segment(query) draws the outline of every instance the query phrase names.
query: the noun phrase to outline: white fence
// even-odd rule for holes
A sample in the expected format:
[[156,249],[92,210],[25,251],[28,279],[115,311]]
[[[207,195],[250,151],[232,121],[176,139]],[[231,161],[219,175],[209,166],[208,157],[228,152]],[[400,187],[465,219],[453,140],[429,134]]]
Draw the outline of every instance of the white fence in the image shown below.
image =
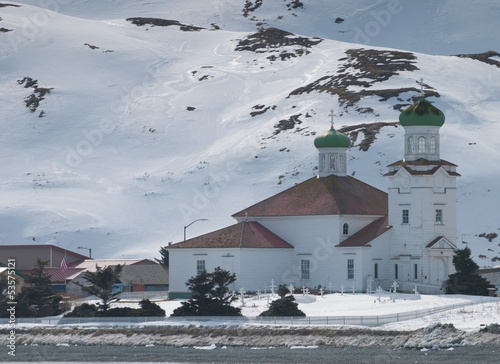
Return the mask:
[[[194,322],[202,324],[209,322],[214,322],[220,325],[229,324],[233,325],[247,323],[267,325],[290,325],[305,326],[314,325],[318,326],[341,325],[354,325],[377,326],[389,323],[397,322],[414,319],[446,311],[484,303],[495,302],[500,302],[500,299],[496,297],[482,297],[481,302],[468,302],[406,312],[391,314],[372,316],[319,316],[297,317],[272,317],[218,316],[174,317],[93,317],[45,318],[20,318],[15,321],[19,324],[66,325],[91,324],[111,326],[121,326],[129,324],[137,324],[151,322],[156,322],[158,326],[164,326],[170,324],[189,323]],[[8,324],[9,319],[0,319],[0,325]]]
[[169,292],[167,291],[144,291],[142,292],[122,292],[120,295],[120,300],[131,300],[154,299],[169,299]]

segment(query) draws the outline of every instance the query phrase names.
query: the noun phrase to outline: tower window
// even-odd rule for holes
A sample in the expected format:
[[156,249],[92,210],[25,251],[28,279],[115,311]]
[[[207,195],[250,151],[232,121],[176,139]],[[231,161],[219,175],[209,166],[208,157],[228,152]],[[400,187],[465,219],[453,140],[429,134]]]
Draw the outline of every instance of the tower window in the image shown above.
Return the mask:
[[405,209],[403,210],[402,211],[402,224],[409,224],[409,210]]
[[408,149],[408,154],[413,154],[413,137],[409,137],[408,140],[407,151]]
[[202,274],[205,270],[205,260],[197,260],[197,275],[198,275]]
[[301,260],[301,278],[302,280],[306,280],[310,279],[310,261],[308,260]]
[[348,235],[349,231],[349,227],[347,223],[344,223],[343,226],[343,235]]
[[418,153],[425,153],[425,146],[426,142],[425,137],[421,136],[418,139]]
[[354,279],[354,259],[348,259],[347,262],[347,279]]
[[438,224],[443,224],[443,213],[442,209],[436,209],[435,212],[435,223]]
[[336,170],[335,155],[330,155],[330,169],[331,171],[335,171]]
[[436,153],[436,139],[435,137],[431,137],[430,142],[430,153]]

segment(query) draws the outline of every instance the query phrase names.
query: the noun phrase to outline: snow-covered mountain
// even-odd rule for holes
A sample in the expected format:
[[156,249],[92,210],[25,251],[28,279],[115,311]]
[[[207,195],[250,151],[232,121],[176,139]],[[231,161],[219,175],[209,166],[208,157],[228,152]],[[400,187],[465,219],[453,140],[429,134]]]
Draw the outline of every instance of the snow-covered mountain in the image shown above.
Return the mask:
[[155,257],[160,247],[183,239],[183,227],[197,219],[208,219],[187,228],[188,238],[234,223],[231,214],[316,174],[317,152],[313,145],[314,135],[328,130],[330,109],[334,109],[336,128],[356,137],[348,167],[351,175],[386,191],[385,165],[403,158],[403,129],[394,125],[400,112],[420,91],[419,79],[423,78],[425,95],[448,117],[441,131],[441,157],[459,165],[458,218],[459,248],[465,240],[481,266],[495,265],[500,253],[498,233],[500,223],[497,207],[500,203],[500,125],[500,65],[498,23],[500,3],[489,1],[428,1],[231,0],[151,1],[113,0],[56,0],[40,2],[0,0],[0,244],[53,244],[76,251],[79,246],[92,248],[94,257]]

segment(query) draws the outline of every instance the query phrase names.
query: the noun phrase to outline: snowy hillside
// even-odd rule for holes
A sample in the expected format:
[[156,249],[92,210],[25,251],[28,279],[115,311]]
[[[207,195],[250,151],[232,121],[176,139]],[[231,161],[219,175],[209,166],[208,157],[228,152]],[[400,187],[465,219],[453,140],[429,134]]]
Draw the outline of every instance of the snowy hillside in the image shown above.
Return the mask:
[[[209,220],[188,227],[188,238],[234,223],[231,214],[316,174],[317,152],[313,145],[314,135],[329,129],[328,111],[334,108],[336,129],[358,134],[347,169],[358,178],[386,191],[385,165],[403,158],[403,129],[394,125],[400,112],[419,92],[418,80],[423,77],[427,96],[448,117],[441,131],[441,157],[459,165],[458,217],[459,241],[467,241],[481,266],[495,265],[500,256],[500,238],[493,238],[500,228],[497,210],[500,201],[499,168],[500,55],[494,52],[479,56],[459,57],[450,55],[500,51],[496,27],[500,5],[489,1],[400,1],[329,1],[325,0],[247,1],[218,0],[190,1],[97,1],[53,0],[44,8],[29,5],[30,1],[0,1],[0,182],[0,244],[54,244],[74,251],[79,246],[91,247],[94,257],[155,257],[160,246],[183,239],[183,226],[202,218]],[[378,132],[374,141],[367,137],[372,129]]]

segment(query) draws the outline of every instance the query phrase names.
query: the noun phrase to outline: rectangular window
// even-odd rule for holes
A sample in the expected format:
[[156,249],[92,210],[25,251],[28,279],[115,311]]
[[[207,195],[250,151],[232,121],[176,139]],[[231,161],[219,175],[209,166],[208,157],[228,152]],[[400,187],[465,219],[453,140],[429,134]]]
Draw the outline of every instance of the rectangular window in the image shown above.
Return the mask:
[[402,211],[402,224],[409,224],[409,210],[405,209],[403,210]]
[[417,280],[418,278],[418,264],[415,263],[414,266],[414,280]]
[[301,279],[304,280],[309,280],[310,278],[310,261],[308,260],[301,260]]
[[348,259],[347,262],[347,279],[354,279],[354,259]]
[[375,263],[374,266],[374,278],[377,279],[378,279],[378,263]]
[[197,260],[197,275],[198,275],[202,274],[205,270],[205,260]]
[[443,213],[442,209],[436,209],[435,212],[436,212],[435,217],[435,223],[438,224],[443,224]]
[[396,279],[398,279],[399,274],[398,273],[398,264],[395,264],[395,267],[394,274],[395,272],[394,277]]

